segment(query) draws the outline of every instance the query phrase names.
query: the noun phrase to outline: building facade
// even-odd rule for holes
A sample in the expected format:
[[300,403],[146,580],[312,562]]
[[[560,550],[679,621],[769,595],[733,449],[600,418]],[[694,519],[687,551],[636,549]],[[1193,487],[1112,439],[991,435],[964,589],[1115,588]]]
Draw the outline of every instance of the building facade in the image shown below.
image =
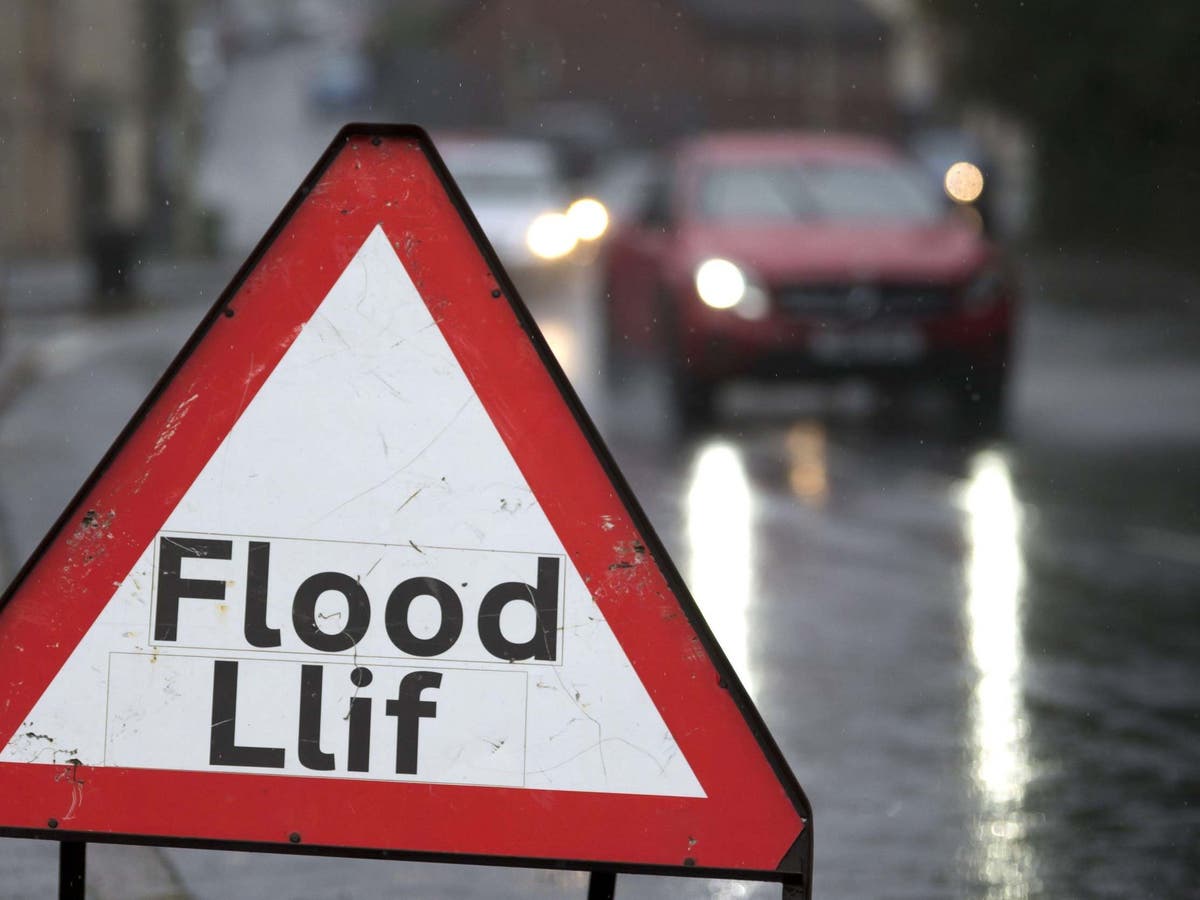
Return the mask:
[[[187,209],[189,162],[177,137],[188,128],[187,87],[177,52],[186,10],[184,0],[8,0],[0,36],[0,128],[0,252],[8,257],[53,256],[81,252],[101,234],[133,234],[169,245],[175,242],[174,220]],[[173,198],[183,201],[167,212]]]
[[786,127],[892,133],[898,124],[892,85],[891,32],[887,22],[858,0],[608,0],[601,4],[570,0],[498,0],[494,2],[455,4],[445,10],[439,39],[469,81],[500,100],[500,118],[509,123],[536,118],[539,107],[569,104],[602,106],[629,138],[651,141],[698,129]]

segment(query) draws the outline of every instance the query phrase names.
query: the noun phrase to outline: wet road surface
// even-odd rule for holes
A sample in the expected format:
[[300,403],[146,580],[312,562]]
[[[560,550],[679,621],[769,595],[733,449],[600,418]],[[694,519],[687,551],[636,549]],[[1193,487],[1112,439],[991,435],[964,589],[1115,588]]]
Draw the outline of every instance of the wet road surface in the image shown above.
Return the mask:
[[[1036,307],[1027,318],[1011,436],[972,441],[942,426],[935,397],[900,421],[871,414],[870,398],[851,388],[830,394],[798,387],[731,391],[720,424],[708,433],[679,436],[653,368],[637,369],[607,392],[595,361],[588,272],[574,283],[531,304],[628,478],[809,795],[816,813],[816,896],[826,897],[1192,896],[1200,877],[1200,625],[1195,608],[1200,596],[1200,424],[1196,407],[1164,402],[1198,385],[1200,366],[1187,339],[1151,317],[1136,329],[1124,320],[1105,340],[1105,317],[1061,306]],[[25,557],[201,314],[190,297],[120,319],[27,320],[24,333],[37,361],[36,375],[0,417],[0,508],[11,559]],[[140,852],[159,893],[164,879],[179,896],[404,896],[583,896],[586,882],[579,874],[358,861],[314,860],[177,850]],[[778,889],[753,884],[621,877],[620,896],[702,897],[775,896]],[[53,846],[8,840],[0,845],[0,884],[53,887]],[[1138,407],[1118,408],[1086,386],[1107,382],[1119,395],[1129,379],[1140,384]],[[93,847],[97,878],[104,878],[106,855],[130,852]],[[1062,345],[1061,333],[1096,337]]]
[[967,440],[943,424],[933,405],[900,423],[862,414],[855,401],[789,391],[735,395],[717,432],[684,440],[648,439],[621,425],[621,404],[610,404],[608,427],[619,458],[810,795],[817,822],[817,895],[835,897],[1193,896],[1200,873],[1200,766],[1194,758],[1200,731],[1200,470],[1197,459],[1195,326],[1169,312],[1135,321],[1046,304],[1031,311],[1026,322],[1011,435],[1005,440]]

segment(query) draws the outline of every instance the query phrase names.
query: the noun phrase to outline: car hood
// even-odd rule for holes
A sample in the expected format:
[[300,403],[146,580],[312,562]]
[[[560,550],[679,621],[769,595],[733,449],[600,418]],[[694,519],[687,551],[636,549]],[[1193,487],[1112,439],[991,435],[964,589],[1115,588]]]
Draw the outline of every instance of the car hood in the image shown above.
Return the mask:
[[689,267],[708,257],[724,257],[746,267],[763,280],[776,283],[798,279],[946,281],[964,280],[992,254],[988,243],[972,230],[956,223],[914,226],[805,224],[785,227],[734,227],[694,226],[681,231],[682,262]]

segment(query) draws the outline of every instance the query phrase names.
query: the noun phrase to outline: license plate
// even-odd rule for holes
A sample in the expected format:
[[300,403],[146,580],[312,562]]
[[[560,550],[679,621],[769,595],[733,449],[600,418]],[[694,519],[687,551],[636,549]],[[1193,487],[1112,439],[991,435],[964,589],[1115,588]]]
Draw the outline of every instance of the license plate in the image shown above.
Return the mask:
[[896,327],[885,329],[871,329],[851,331],[821,331],[811,336],[809,344],[812,356],[822,362],[843,364],[856,363],[899,364],[910,363],[920,358],[925,350],[925,342],[922,334],[915,329],[906,327]]

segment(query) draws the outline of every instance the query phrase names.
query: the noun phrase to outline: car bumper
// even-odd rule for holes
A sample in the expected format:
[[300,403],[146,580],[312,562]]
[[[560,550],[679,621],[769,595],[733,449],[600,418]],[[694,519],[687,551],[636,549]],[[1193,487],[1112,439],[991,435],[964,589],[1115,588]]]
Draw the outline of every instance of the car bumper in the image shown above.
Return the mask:
[[1013,316],[1011,304],[1002,304],[978,314],[956,311],[936,316],[916,318],[892,317],[856,322],[835,322],[775,317],[752,323],[721,311],[705,311],[687,327],[682,350],[686,367],[691,375],[708,380],[723,380],[741,377],[776,378],[835,378],[859,375],[881,380],[933,376],[962,370],[996,371],[1008,365]]

